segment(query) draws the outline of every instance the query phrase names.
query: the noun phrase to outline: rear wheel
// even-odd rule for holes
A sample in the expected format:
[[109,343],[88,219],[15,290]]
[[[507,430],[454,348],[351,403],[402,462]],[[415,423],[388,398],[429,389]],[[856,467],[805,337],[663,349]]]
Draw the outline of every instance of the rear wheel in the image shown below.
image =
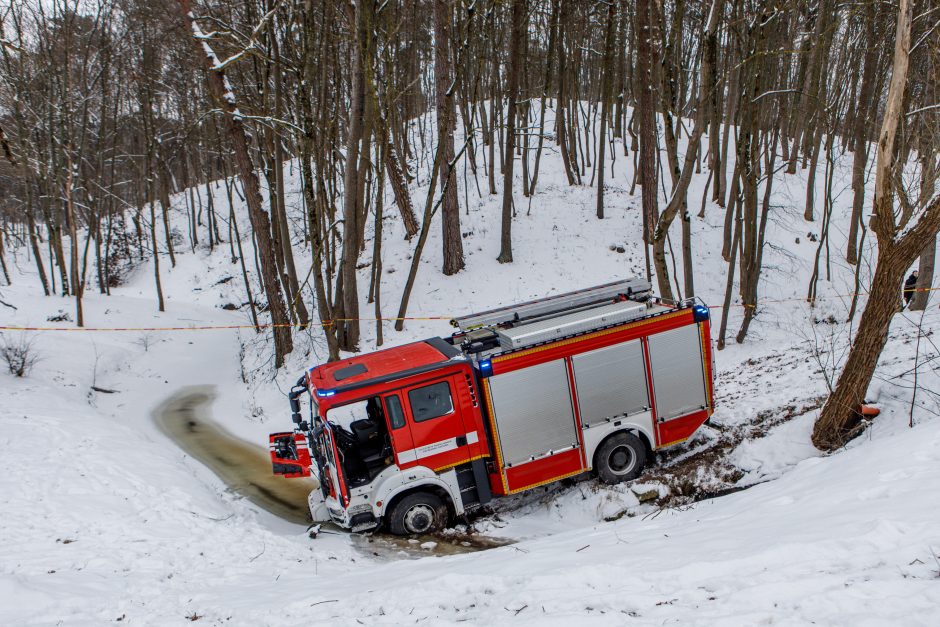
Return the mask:
[[595,454],[595,469],[600,479],[607,484],[615,484],[634,479],[642,472],[646,462],[646,449],[642,441],[635,434],[624,432],[613,435],[603,442]]
[[394,505],[389,517],[389,531],[396,535],[417,535],[431,533],[442,529],[447,521],[447,509],[439,497],[427,492],[415,492],[404,497]]

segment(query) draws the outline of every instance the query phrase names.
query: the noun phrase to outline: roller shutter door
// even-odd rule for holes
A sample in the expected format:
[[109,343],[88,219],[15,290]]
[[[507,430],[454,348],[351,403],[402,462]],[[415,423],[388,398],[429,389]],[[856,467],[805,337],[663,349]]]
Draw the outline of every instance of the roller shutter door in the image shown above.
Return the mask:
[[524,462],[554,450],[569,448],[578,443],[565,361],[561,359],[490,377],[488,380],[504,465],[512,465]]
[[657,419],[670,420],[706,408],[706,395],[700,333],[698,324],[694,324],[649,336],[648,341]]
[[574,369],[581,420],[584,425],[591,426],[614,416],[627,415],[647,410],[649,406],[646,371],[641,340],[634,341],[607,347],[576,355],[572,359]]

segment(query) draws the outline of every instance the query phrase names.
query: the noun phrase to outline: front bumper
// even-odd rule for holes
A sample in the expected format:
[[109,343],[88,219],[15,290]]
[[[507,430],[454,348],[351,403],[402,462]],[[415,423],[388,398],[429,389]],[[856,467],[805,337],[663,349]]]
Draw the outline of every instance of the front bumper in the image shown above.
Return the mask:
[[343,528],[356,532],[371,530],[378,526],[379,522],[372,513],[370,506],[363,504],[345,510],[335,499],[329,497],[324,498],[321,491],[315,490],[308,495],[308,504],[314,523],[331,522]]

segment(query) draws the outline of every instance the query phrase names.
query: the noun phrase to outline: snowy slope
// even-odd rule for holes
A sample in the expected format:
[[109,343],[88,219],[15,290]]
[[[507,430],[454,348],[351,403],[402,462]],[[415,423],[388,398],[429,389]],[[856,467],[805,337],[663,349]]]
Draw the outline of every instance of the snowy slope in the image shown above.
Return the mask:
[[[871,393],[884,410],[871,429],[844,452],[822,458],[808,441],[830,359],[844,355],[849,329],[844,323],[855,270],[841,262],[849,204],[849,157],[836,163],[831,281],[820,281],[821,299],[813,309],[803,302],[817,245],[806,236],[820,227],[802,220],[805,173],[776,180],[759,313],[743,346],[732,343],[742,310],[731,310],[728,348],[717,355],[719,407],[712,426],[666,456],[642,480],[665,495],[684,488],[666,476],[688,463],[690,496],[733,485],[755,487],[717,499],[660,510],[677,499],[641,504],[630,487],[554,486],[498,504],[496,513],[473,522],[475,533],[518,541],[510,546],[452,556],[445,544],[430,551],[392,540],[325,534],[311,542],[300,527],[275,517],[234,492],[157,428],[151,412],[192,385],[213,386],[212,416],[234,434],[262,446],[268,432],[290,428],[283,394],[302,368],[321,360],[325,352],[316,333],[300,337],[287,369],[272,374],[268,343],[251,330],[33,333],[40,362],[26,380],[0,373],[0,624],[176,624],[198,617],[210,623],[275,624],[327,621],[338,624],[544,622],[753,624],[758,622],[807,623],[929,624],[940,608],[940,531],[937,526],[940,426],[934,338],[940,312],[898,314]],[[432,229],[408,315],[439,318],[642,273],[639,196],[629,196],[632,161],[618,145],[607,196],[608,219],[594,218],[594,188],[566,186],[557,153],[545,153],[538,193],[530,200],[517,195],[513,265],[498,265],[500,199],[459,183],[467,270],[447,280],[440,275],[439,226]],[[163,268],[168,312],[156,313],[151,264],[143,264],[112,297],[86,296],[88,326],[177,327],[250,324],[246,308],[225,312],[220,305],[243,302],[240,272],[224,245],[214,252],[179,250],[176,269]],[[0,309],[0,325],[71,327],[45,320],[60,310],[72,312],[71,300],[41,297],[26,249],[16,251],[14,286],[2,288],[3,298],[19,310]],[[697,294],[713,306],[721,303],[727,273],[719,252],[724,210],[708,202],[704,219],[693,218]],[[383,293],[384,315],[394,315],[413,250],[392,207],[385,228]],[[384,325],[387,345],[450,332],[445,320],[410,321],[402,334]],[[908,428],[916,353],[920,364],[913,430]],[[305,269],[309,255],[296,234],[298,267]],[[362,349],[374,349],[374,328],[366,323]],[[705,178],[695,177],[689,199],[701,199]],[[292,164],[288,184],[299,191],[298,174]],[[178,212],[173,223],[185,233],[185,216]],[[287,202],[300,215],[298,191]],[[426,189],[413,189],[419,207]],[[863,264],[863,286],[871,269]]]

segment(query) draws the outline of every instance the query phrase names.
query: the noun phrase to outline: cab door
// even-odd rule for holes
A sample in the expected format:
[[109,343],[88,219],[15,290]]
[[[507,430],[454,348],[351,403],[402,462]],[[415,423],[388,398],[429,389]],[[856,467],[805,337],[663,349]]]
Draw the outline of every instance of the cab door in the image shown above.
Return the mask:
[[401,391],[384,394],[381,398],[384,410],[388,420],[389,430],[396,463],[400,468],[414,466],[413,452],[414,446],[411,432],[405,412],[405,402]]
[[399,395],[404,404],[407,426],[411,436],[412,448],[396,453],[402,468],[417,465],[425,466],[437,471],[441,471],[468,461],[472,456],[470,447],[478,442],[477,430],[466,429],[462,409],[460,391],[461,374],[447,374],[403,388]]
[[[349,504],[349,495],[340,463],[338,461],[340,457],[333,433],[332,426],[325,422],[315,432],[319,453],[326,462],[321,468],[321,483],[325,478],[327,486],[327,494],[345,507]],[[326,470],[326,476],[322,476],[323,470]]]

